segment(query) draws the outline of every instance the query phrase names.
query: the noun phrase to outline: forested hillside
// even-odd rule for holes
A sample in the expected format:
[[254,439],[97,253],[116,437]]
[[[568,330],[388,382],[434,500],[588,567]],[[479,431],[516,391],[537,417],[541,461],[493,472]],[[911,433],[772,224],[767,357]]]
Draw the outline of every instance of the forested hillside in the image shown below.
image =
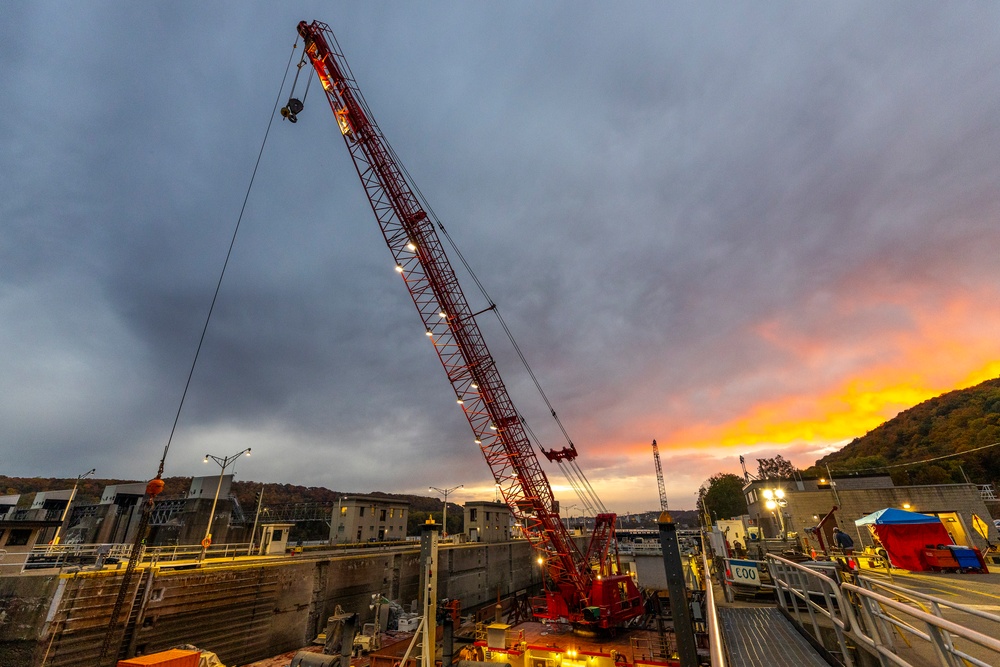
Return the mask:
[[[412,495],[354,491],[348,492],[335,491],[322,487],[309,487],[287,484],[269,483],[264,486],[264,505],[279,505],[292,503],[333,502],[345,495],[370,495],[383,496],[408,501],[413,511],[431,512],[441,510],[443,503],[437,498]],[[29,505],[34,492],[70,489],[77,480],[73,478],[20,478],[0,475],[0,494],[22,494],[20,505]],[[103,490],[108,485],[135,483],[141,480],[127,480],[86,478],[80,481],[78,492],[79,502],[97,503]],[[251,481],[233,481],[232,492],[244,508],[253,506],[255,495],[262,487],[262,483]],[[162,498],[184,496],[190,487],[191,477],[166,477]],[[455,503],[448,503],[452,508]]]
[[[254,481],[235,481],[232,485],[232,493],[246,512],[254,512],[256,493],[263,487],[263,508],[294,503],[333,503],[346,495],[366,495],[381,496],[409,502],[410,506],[408,533],[415,533],[419,524],[432,515],[440,522],[442,515],[443,503],[440,498],[378,492],[340,492],[321,487],[312,487],[275,483],[262,484]],[[11,494],[21,494],[19,506],[26,507],[30,504],[36,492],[70,489],[77,480],[70,478],[19,478],[0,475],[0,495]],[[104,488],[109,485],[133,483],[140,480],[126,480],[86,478],[80,481],[77,503],[97,503]],[[191,482],[191,477],[167,477],[161,498],[186,496]],[[324,539],[329,530],[326,526],[316,522],[296,526],[292,534],[298,539]],[[449,532],[462,531],[462,512],[459,505],[449,501]]]
[[[914,406],[850,443],[842,449],[819,460],[817,466],[829,465],[833,472],[871,469],[913,461],[920,461],[962,452],[970,453],[916,465],[889,469],[896,484],[933,484],[965,481],[963,471],[974,483],[1000,482],[1000,447],[988,447],[1000,441],[1000,377],[966,389],[952,391]],[[817,474],[824,471],[816,467]]]

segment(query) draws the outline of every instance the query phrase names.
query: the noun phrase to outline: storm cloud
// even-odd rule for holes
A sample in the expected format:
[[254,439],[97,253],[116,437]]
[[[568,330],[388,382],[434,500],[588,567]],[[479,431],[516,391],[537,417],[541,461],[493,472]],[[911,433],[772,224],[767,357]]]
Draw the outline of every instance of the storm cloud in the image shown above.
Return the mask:
[[[301,20],[329,22],[382,130],[495,301],[581,453],[580,464],[612,510],[638,511],[658,506],[649,441],[659,440],[672,507],[691,507],[699,483],[717,470],[735,471],[738,454],[786,452],[800,466],[923,398],[999,374],[1000,290],[1000,158],[1000,7],[982,3],[720,3],[300,3],[62,3],[7,4],[0,8],[0,221],[0,459],[6,475],[69,477],[96,466],[101,477],[147,478],[156,473]],[[458,501],[492,495],[492,481],[383,242],[320,87],[314,81],[298,123],[273,122],[167,462],[167,475],[203,474],[202,455],[253,446],[254,456],[239,462],[238,478],[364,491],[422,492],[429,486],[467,486]],[[483,315],[483,328],[515,400],[546,448],[566,444],[495,322]],[[465,282],[474,309],[489,304]]]

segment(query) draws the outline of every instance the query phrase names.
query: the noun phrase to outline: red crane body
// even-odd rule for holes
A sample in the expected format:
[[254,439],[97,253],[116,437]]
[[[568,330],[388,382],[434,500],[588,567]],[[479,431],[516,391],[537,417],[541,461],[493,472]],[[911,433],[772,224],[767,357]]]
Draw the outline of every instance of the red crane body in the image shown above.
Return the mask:
[[523,528],[527,538],[543,559],[551,582],[547,587],[546,606],[535,608],[535,616],[611,628],[643,613],[640,594],[630,576],[621,574],[614,532],[615,514],[600,515],[587,555],[581,552],[560,520],[553,492],[484,339],[434,226],[367,106],[333,33],[325,23],[304,21],[297,25],[309,58],[318,75],[383,235],[443,366],[504,499]]

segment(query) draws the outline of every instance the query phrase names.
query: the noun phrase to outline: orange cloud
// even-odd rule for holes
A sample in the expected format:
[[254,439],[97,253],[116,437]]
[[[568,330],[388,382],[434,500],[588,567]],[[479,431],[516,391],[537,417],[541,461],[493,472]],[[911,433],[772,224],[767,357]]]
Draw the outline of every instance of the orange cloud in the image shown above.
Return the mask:
[[731,378],[724,383],[698,384],[687,393],[657,394],[653,385],[642,385],[642,397],[656,396],[624,424],[607,434],[600,453],[584,450],[581,465],[604,481],[602,497],[612,505],[634,509],[657,506],[650,439],[658,438],[669,494],[678,507],[691,507],[699,483],[718,471],[739,473],[738,454],[770,456],[780,452],[801,468],[926,399],[1000,376],[1000,314],[982,306],[997,302],[999,294],[969,291],[947,298],[910,288],[882,295],[873,289],[862,298],[825,296],[806,312],[794,312],[751,328],[742,346],[763,356],[747,355],[747,365],[733,368]]
[[[820,446],[859,437],[909,407],[953,389],[967,387],[1000,375],[1000,356],[996,334],[1000,329],[1000,314],[986,311],[981,304],[995,302],[996,295],[968,294],[906,314],[906,325],[866,333],[862,341],[840,341],[806,336],[787,321],[771,321],[757,328],[755,334],[788,352],[793,361],[774,373],[772,385],[781,393],[762,397],[723,423],[697,422],[676,428],[667,436],[672,447],[697,449],[778,446],[806,441]],[[823,377],[823,362],[840,364],[845,374],[839,377]],[[820,383],[811,387],[810,373],[820,378]],[[863,349],[852,349],[851,344],[860,344]],[[786,378],[787,373],[804,377]]]

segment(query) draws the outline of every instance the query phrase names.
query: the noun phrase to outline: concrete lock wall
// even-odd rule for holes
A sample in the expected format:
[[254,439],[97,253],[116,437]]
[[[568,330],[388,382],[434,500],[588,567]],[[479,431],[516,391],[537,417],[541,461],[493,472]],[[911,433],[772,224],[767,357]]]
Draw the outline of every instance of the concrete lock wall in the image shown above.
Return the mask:
[[472,607],[496,601],[498,591],[512,593],[541,583],[542,568],[535,561],[535,553],[521,541],[515,542],[468,545],[441,551],[441,567],[450,574],[446,577],[440,577],[439,599],[444,597],[461,600],[463,607]]
[[[418,549],[343,556],[298,557],[278,562],[237,561],[226,567],[179,570],[159,567],[137,570],[126,604],[120,617],[128,623],[112,645],[128,645],[128,655],[154,652],[187,643],[217,653],[224,664],[242,664],[308,645],[322,630],[338,605],[345,611],[358,613],[363,622],[371,619],[371,595],[379,593],[406,606],[418,597],[420,565]],[[123,569],[56,575],[30,575],[0,578],[0,667],[67,667],[93,663],[100,652],[120,585]],[[530,546],[525,542],[458,546],[442,549],[439,558],[439,597],[458,597],[466,609],[493,601],[499,592],[504,595],[541,584],[541,570],[534,563]]]
[[4,667],[30,665],[37,646],[39,634],[59,582],[58,576],[48,576],[16,577],[0,577],[0,664]]

